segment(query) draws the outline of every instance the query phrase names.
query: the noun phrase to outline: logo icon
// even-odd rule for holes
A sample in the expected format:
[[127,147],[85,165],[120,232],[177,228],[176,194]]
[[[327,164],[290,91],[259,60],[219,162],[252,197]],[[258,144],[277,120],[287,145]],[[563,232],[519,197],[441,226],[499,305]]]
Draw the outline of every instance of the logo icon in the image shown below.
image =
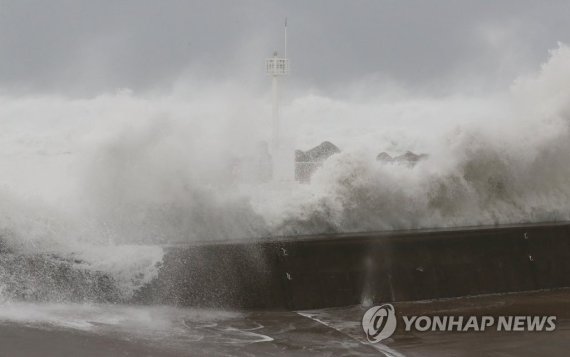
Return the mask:
[[367,310],[362,319],[362,326],[367,338],[370,343],[376,343],[388,338],[395,332],[397,322],[393,305],[389,304],[384,304],[380,306],[375,306]]

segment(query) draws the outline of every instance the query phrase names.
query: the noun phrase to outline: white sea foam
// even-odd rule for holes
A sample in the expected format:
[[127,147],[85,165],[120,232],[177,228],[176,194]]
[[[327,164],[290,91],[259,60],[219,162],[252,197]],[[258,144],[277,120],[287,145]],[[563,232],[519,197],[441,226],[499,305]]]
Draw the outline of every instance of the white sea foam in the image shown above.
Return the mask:
[[[374,146],[367,140],[364,145],[360,142],[342,153],[329,159],[313,179],[310,194],[300,195],[282,204],[283,210],[272,211],[283,221],[277,226],[286,233],[297,233],[325,231],[357,231],[547,221],[570,220],[570,139],[568,129],[570,114],[570,50],[562,44],[538,72],[521,77],[508,91],[474,101],[466,100],[457,112],[457,98],[449,100],[450,108],[446,108],[447,98],[422,103],[410,102],[417,111],[419,126],[410,128],[402,142],[377,144],[377,151],[365,150]],[[406,147],[429,153],[430,157],[413,167],[386,164],[374,161],[374,154],[381,150],[402,150]],[[442,115],[460,115],[453,124],[449,119],[433,120],[433,110]],[[382,130],[380,124],[375,134],[380,143],[385,135],[378,135]]]
[[[474,95],[459,94],[434,98],[368,89],[367,96],[336,98],[308,93],[290,93],[291,101],[283,108],[284,128],[290,147],[305,149],[329,139],[343,150],[328,160],[307,185],[294,184],[239,185],[231,179],[231,158],[249,151],[270,134],[269,99],[231,84],[194,87],[190,85],[180,86],[168,93],[138,95],[126,90],[87,99],[48,96],[0,97],[0,233],[3,251],[14,255],[5,261],[13,265],[18,255],[57,257],[55,266],[62,260],[75,271],[103,273],[133,288],[117,290],[130,291],[155,276],[162,249],[148,245],[176,241],[252,238],[278,234],[432,227],[561,220],[570,219],[570,165],[568,123],[570,108],[570,48],[561,44],[537,72],[524,74],[506,91]],[[414,167],[386,164],[374,160],[378,152],[402,153],[409,150],[430,155]],[[3,266],[3,285],[22,275]],[[20,282],[28,289],[34,279]]]

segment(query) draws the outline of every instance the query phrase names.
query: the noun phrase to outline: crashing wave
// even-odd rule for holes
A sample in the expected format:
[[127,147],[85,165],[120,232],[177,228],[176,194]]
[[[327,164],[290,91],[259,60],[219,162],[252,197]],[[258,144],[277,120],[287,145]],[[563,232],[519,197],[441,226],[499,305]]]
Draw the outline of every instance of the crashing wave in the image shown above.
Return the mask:
[[[428,122],[420,118],[406,128],[385,132],[378,120],[376,103],[361,105],[351,112],[347,103],[335,104],[331,98],[320,102],[311,96],[292,104],[299,106],[284,114],[298,113],[297,126],[313,125],[308,136],[324,136],[339,144],[344,150],[322,150],[327,155],[316,157],[309,184],[271,183],[243,186],[232,181],[227,169],[232,154],[259,140],[255,122],[244,122],[220,106],[218,88],[211,94],[216,106],[205,111],[199,95],[192,101],[160,98],[154,102],[127,94],[80,101],[57,99],[57,106],[47,99],[4,100],[0,115],[8,118],[0,142],[2,161],[8,168],[2,174],[7,183],[0,191],[0,278],[1,296],[8,299],[28,299],[44,301],[125,301],[155,276],[163,256],[161,244],[318,233],[460,226],[570,220],[570,49],[562,44],[536,74],[521,78],[505,93],[476,102],[490,108],[473,113],[470,107],[460,107],[469,100],[444,99],[403,102],[385,111],[387,116],[402,112],[422,116],[434,107],[448,109],[452,118],[460,110],[466,117],[480,115],[475,121],[443,121],[439,132],[428,135],[435,126],[415,128]],[[19,128],[20,118],[47,111],[34,109],[43,105],[52,110],[70,110],[59,114],[65,126],[37,119],[38,134]],[[313,123],[304,115],[326,111],[329,107],[348,115],[333,126],[325,113]],[[335,125],[354,125],[362,111],[369,113],[367,126],[347,130]],[[413,150],[394,161],[387,153],[376,159],[377,152],[398,152]],[[245,116],[255,117],[259,102],[253,101]],[[68,118],[87,117],[80,125],[68,125]],[[222,116],[230,122],[210,122],[215,116]],[[175,113],[165,120],[160,111]],[[319,141],[313,137],[297,147]],[[247,107],[240,96],[238,110]],[[429,152],[429,157],[411,153]],[[229,133],[220,141],[223,130]]]

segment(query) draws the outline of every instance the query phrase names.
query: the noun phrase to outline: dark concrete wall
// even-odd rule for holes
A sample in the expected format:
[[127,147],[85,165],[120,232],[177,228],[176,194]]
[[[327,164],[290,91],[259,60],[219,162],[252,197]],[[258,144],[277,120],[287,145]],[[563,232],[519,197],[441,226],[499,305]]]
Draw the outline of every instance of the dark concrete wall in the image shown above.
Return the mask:
[[358,304],[365,300],[373,302],[404,301],[565,287],[570,287],[570,225],[566,223],[475,228],[345,234],[286,238],[241,242],[170,246],[158,278],[139,293],[137,300],[149,303],[169,303],[192,306],[242,308],[305,309]]

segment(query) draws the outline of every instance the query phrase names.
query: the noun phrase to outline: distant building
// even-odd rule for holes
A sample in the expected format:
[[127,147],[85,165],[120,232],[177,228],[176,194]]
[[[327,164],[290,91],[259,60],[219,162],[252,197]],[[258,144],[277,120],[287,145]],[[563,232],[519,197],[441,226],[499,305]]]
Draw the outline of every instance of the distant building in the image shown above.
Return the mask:
[[376,160],[387,163],[404,164],[410,166],[414,166],[418,162],[427,158],[429,156],[426,154],[416,154],[408,150],[405,154],[395,157],[391,157],[388,153],[384,152],[377,155]]
[[340,149],[329,141],[326,141],[307,151],[295,150],[295,180],[305,183],[309,182],[312,175],[323,163],[326,160],[333,155],[341,152]]

